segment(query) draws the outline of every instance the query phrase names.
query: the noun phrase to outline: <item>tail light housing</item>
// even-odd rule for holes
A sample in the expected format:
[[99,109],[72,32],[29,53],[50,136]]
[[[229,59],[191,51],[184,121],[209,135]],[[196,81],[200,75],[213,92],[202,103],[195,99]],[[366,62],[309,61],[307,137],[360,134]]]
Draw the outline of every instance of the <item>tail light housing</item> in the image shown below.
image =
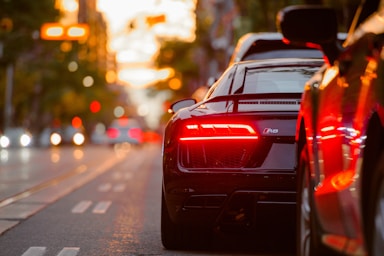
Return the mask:
[[186,124],[183,129],[181,136],[179,139],[181,141],[190,141],[213,140],[258,140],[258,135],[251,125],[246,124],[228,123],[205,123],[203,124]]
[[263,146],[259,139],[259,135],[256,130],[251,124],[243,123],[213,123],[193,123],[186,124],[182,127],[181,134],[179,138],[179,164],[185,169],[191,171],[203,171],[219,169],[222,170],[227,170],[247,168],[254,168],[258,167],[262,164],[269,149]]

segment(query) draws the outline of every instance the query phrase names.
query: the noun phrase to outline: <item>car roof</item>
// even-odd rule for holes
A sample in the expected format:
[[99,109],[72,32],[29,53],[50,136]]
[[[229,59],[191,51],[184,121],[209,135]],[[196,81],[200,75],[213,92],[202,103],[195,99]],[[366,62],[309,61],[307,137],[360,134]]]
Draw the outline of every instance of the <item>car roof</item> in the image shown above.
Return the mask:
[[242,68],[255,68],[267,66],[274,66],[278,67],[296,65],[308,65],[306,64],[315,65],[322,65],[325,61],[321,58],[272,58],[274,59],[253,60],[240,61],[232,64],[232,66],[236,66]]
[[[320,50],[307,47],[303,46],[296,46],[284,43],[282,34],[278,32],[260,32],[256,33],[248,33],[244,35],[239,39],[231,57],[229,62],[229,66],[235,62],[241,61],[249,59],[260,59],[282,57],[290,58],[295,57],[301,57],[322,58],[323,54]],[[343,41],[346,39],[347,35],[346,33],[339,33],[338,38]],[[275,54],[271,53],[275,52]]]

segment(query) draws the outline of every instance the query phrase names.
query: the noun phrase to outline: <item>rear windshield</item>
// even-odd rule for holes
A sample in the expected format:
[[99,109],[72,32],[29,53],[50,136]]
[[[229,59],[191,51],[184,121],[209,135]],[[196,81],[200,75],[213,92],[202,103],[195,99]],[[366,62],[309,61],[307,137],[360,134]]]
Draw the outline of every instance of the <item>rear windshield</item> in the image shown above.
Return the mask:
[[260,59],[281,58],[323,58],[323,54],[320,50],[314,49],[285,49],[283,50],[277,50],[261,52],[257,52],[244,56],[243,60],[254,60]]
[[255,93],[303,93],[305,83],[309,80],[318,69],[318,67],[312,68],[314,67],[283,67],[281,68],[251,69],[247,70],[245,77],[244,84],[237,88],[234,85],[234,93],[254,94]]

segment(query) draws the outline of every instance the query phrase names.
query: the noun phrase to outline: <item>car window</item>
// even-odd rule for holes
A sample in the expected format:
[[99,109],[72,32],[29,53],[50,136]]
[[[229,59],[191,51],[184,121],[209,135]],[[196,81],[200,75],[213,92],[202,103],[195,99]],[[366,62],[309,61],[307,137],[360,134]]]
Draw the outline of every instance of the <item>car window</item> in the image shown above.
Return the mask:
[[214,84],[212,86],[207,93],[205,99],[206,99],[222,95],[228,95],[230,91],[230,87],[231,87],[234,74],[235,71],[237,66],[235,65],[231,68],[227,69],[217,82]]
[[280,67],[278,68],[248,69],[245,75],[244,83],[242,84],[235,85],[233,89],[233,93],[242,93],[246,94],[263,93],[277,93],[281,92],[288,93],[302,93],[304,89],[304,85],[306,81],[310,79],[318,69],[318,67]]

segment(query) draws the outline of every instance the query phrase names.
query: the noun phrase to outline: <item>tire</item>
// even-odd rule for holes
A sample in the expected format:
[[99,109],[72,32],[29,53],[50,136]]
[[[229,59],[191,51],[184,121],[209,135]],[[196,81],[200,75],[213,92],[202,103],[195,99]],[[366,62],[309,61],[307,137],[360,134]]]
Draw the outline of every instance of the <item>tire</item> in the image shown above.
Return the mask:
[[320,232],[319,233],[320,228],[317,219],[316,213],[313,206],[314,202],[313,194],[314,182],[311,178],[309,166],[308,151],[306,144],[302,149],[300,156],[298,170],[297,205],[297,212],[296,216],[297,218],[296,222],[297,226],[296,239],[296,244],[297,256],[323,256],[338,255],[335,251],[331,250],[321,243]]
[[163,246],[167,249],[172,250],[199,249],[197,250],[209,248],[212,240],[212,233],[211,229],[179,224],[174,223],[171,219],[168,211],[164,196],[164,193],[162,193],[161,214],[161,238]]
[[370,195],[372,199],[369,203],[368,208],[368,217],[366,221],[368,228],[366,229],[368,233],[366,237],[367,244],[368,250],[368,255],[374,256],[378,256],[383,255],[384,249],[384,152],[382,152],[375,166],[375,170],[372,182],[371,191]]
[[181,225],[178,225],[172,222],[169,215],[166,203],[165,202],[164,194],[162,192],[161,211],[161,238],[163,246],[167,249],[174,250],[178,249],[182,249],[182,241],[181,237],[182,231]]

